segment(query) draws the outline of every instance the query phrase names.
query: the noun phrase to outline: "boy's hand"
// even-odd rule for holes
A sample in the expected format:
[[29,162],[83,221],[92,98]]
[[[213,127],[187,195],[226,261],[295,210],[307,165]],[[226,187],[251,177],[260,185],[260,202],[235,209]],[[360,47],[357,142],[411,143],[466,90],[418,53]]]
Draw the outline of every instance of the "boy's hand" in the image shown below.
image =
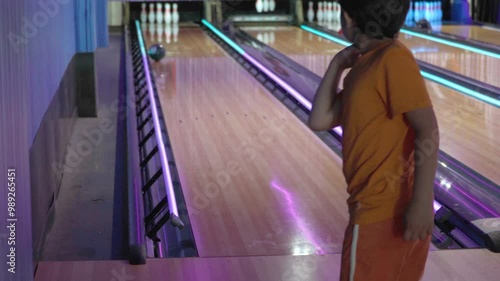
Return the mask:
[[404,218],[405,228],[404,239],[408,241],[414,241],[418,239],[425,240],[428,236],[432,234],[433,229],[434,225],[434,214],[432,205],[432,201],[423,203],[424,202],[412,201],[408,207]]
[[358,59],[361,55],[361,54],[358,48],[353,45],[351,45],[338,53],[335,56],[332,61],[333,66],[338,68],[336,69],[341,70],[352,68]]

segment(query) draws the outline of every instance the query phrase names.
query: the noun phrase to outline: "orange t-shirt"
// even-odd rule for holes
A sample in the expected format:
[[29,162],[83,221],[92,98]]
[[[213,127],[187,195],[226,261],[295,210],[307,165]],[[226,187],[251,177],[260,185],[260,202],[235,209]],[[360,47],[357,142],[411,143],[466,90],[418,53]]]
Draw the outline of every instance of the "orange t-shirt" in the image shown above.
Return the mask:
[[351,223],[358,224],[373,223],[394,217],[403,213],[411,199],[413,187],[414,155],[414,132],[402,114],[413,110],[432,106],[424,81],[417,64],[410,51],[396,40],[381,45],[362,56],[344,79],[344,88],[342,92],[343,164],[343,170],[348,186],[349,197],[348,201]]

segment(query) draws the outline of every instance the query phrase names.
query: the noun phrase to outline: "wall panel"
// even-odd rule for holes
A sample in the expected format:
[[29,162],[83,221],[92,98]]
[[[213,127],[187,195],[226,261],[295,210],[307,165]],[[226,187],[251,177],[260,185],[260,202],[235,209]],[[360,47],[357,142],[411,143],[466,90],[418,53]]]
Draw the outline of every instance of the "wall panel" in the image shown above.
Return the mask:
[[[32,136],[30,111],[31,103],[29,92],[27,53],[27,47],[23,33],[23,23],[22,19],[25,13],[25,1],[0,1],[0,33],[2,37],[0,44],[0,265],[0,280],[28,281],[32,279],[33,268],[32,264],[30,189],[29,159],[28,154]],[[7,222],[8,217],[7,210],[7,168],[16,168],[15,216],[16,222]],[[10,252],[10,247],[15,247],[15,273],[7,272],[7,256]],[[13,235],[16,245],[8,245],[10,232],[7,228],[8,223],[15,223],[15,229]]]

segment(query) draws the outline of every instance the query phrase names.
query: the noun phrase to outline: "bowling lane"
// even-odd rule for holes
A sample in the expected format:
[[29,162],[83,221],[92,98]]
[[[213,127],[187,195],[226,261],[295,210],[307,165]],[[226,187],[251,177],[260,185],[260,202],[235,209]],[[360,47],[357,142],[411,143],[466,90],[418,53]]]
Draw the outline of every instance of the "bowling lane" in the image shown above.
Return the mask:
[[[500,110],[494,107],[449,89],[436,83],[426,81],[427,87],[431,96],[439,122],[441,137],[441,150],[447,153],[494,182],[500,185],[500,175],[497,168],[500,164],[500,123]],[[254,29],[246,31],[257,38],[258,33],[269,32],[274,32],[274,42],[269,42],[270,46],[285,54],[295,61],[303,65],[322,77],[333,56],[342,46],[295,27],[289,27],[285,29],[270,31],[266,28],[261,31]]]
[[500,31],[479,26],[465,25],[445,25],[441,27],[441,32],[442,32],[459,36],[482,42],[499,45],[500,47]]
[[[315,251],[326,253],[340,253],[342,240],[348,217],[347,213],[345,183],[341,170],[341,160],[286,108],[205,34],[199,28],[180,28],[177,41],[165,45],[169,55],[161,62],[152,64],[153,71],[175,156],[198,250],[201,256],[295,255],[309,254]],[[148,45],[156,41],[146,34]]]

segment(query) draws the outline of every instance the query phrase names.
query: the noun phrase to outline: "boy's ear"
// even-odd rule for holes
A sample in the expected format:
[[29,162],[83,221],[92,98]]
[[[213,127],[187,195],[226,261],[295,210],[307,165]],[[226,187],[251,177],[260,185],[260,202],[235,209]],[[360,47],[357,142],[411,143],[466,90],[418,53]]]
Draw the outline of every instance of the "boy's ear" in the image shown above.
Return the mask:
[[345,22],[348,27],[352,27],[355,26],[355,22],[349,15],[345,10],[342,10],[342,14],[345,20]]

